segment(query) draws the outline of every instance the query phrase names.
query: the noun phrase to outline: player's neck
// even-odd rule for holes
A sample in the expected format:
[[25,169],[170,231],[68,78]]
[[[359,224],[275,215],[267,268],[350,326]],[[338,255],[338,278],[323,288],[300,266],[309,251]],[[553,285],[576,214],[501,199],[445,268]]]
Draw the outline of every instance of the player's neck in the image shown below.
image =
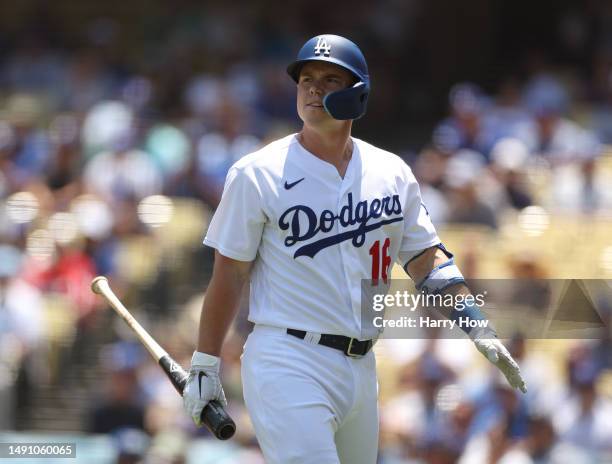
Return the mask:
[[319,158],[335,166],[343,178],[352,155],[353,149],[353,143],[350,137],[351,125],[347,124],[339,130],[332,132],[323,132],[304,126],[302,130],[298,135],[298,139],[301,145],[308,151]]

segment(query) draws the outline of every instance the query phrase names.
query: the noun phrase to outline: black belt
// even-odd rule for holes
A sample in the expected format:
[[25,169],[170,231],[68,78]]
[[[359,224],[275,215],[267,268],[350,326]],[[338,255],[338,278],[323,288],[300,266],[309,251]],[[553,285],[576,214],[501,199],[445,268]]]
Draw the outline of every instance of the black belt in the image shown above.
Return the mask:
[[[339,335],[327,334],[321,334],[318,344],[333,348],[342,351],[346,356],[353,357],[361,357],[366,355],[373,346],[372,340],[364,340],[362,341],[357,339]],[[308,332],[294,329],[287,329],[287,334],[303,339],[306,337],[307,333]]]

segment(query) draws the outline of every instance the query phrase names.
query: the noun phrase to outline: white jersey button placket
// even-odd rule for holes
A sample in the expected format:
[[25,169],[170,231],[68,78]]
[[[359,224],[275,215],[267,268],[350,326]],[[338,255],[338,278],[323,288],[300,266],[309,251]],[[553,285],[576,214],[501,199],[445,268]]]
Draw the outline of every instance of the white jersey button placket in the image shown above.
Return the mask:
[[[352,325],[358,333],[360,329],[360,315],[356,313],[353,303],[355,286],[360,286],[359,278],[355,273],[359,267],[359,263],[355,261],[355,253],[352,238],[343,241],[339,244],[339,248],[344,276],[345,290],[344,294],[346,303],[347,321],[352,320]],[[337,211],[337,215],[341,216],[342,208],[348,204],[349,198],[352,188],[352,172],[349,166],[345,177],[340,184],[339,189]],[[336,233],[343,233],[354,229],[358,225],[348,225],[344,228],[338,219],[338,229]],[[352,197],[352,210],[351,214],[354,215],[354,211],[358,198]]]

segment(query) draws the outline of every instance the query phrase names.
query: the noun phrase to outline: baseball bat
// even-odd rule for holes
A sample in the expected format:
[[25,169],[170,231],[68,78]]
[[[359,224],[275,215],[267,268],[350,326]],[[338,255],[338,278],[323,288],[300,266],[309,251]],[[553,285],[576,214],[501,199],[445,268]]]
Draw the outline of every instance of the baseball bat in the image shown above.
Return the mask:
[[[130,327],[136,334],[151,355],[159,364],[177,391],[182,395],[188,376],[187,372],[169,355],[138,322],[125,307],[112,290],[109,285],[107,278],[103,276],[99,276],[92,279],[91,288],[93,292],[104,297],[109,304]],[[202,411],[201,420],[216,437],[221,440],[227,440],[234,435],[237,426],[218,401],[210,401]]]

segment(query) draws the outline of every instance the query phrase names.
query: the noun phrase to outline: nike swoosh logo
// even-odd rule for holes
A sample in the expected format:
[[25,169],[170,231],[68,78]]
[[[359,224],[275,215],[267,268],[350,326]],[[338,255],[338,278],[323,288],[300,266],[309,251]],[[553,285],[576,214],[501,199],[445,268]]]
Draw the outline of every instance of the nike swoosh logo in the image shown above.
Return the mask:
[[291,183],[289,183],[286,181],[285,180],[284,188],[287,190],[289,190],[298,184],[305,179],[304,177],[300,179]]
[[200,371],[198,375],[199,391],[199,395],[201,399],[201,383],[202,377],[207,377],[207,375],[205,372],[201,371]]

